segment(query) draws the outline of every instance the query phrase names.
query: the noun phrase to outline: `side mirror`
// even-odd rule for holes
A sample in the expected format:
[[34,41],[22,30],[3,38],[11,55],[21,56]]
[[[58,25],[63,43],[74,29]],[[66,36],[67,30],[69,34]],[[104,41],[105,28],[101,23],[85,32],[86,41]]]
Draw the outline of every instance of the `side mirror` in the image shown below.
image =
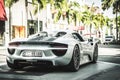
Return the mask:
[[93,39],[88,39],[88,42],[93,42]]
[[93,39],[88,39],[88,44],[89,42],[92,46],[93,44]]

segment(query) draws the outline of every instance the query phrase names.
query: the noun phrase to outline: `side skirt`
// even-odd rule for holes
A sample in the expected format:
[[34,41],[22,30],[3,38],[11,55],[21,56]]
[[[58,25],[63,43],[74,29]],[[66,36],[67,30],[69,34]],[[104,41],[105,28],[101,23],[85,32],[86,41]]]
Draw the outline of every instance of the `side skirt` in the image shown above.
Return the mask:
[[90,55],[85,55],[81,58],[80,65],[81,65],[91,62],[91,60]]

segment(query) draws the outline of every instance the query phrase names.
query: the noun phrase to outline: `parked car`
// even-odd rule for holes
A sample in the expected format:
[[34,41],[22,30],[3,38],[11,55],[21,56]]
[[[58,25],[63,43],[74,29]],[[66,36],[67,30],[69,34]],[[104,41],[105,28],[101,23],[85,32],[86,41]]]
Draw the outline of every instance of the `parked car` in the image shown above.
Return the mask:
[[[91,62],[96,63],[98,56],[98,47],[97,43],[90,42],[87,40],[86,42],[77,32],[71,31],[59,31],[55,33],[54,32],[55,36],[49,36],[45,36],[41,38],[41,36],[37,35],[29,38],[20,40],[15,40],[10,42],[8,48],[7,47],[8,52],[6,60],[9,67],[13,69],[21,69],[25,67],[26,66],[35,66],[44,65],[61,66],[66,66],[69,70],[73,71],[77,71],[79,70],[79,66],[86,63]],[[86,56],[88,59],[87,61],[85,58]],[[47,34],[49,35],[49,33]]]
[[107,44],[115,41],[115,37],[112,35],[109,35],[105,36],[103,43],[103,44]]

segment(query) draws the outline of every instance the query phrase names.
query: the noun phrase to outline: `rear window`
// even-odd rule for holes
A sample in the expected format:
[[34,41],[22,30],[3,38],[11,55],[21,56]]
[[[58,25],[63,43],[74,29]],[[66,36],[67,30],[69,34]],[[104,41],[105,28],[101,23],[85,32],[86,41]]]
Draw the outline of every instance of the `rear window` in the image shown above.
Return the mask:
[[56,37],[60,37],[66,34],[66,32],[59,32],[54,36]]
[[113,36],[107,36],[104,38],[113,38]]

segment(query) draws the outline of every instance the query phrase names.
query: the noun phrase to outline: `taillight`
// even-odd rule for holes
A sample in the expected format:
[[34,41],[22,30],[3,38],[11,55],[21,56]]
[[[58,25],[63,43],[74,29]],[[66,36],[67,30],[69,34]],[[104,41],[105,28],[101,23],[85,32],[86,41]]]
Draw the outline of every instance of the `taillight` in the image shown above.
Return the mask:
[[8,53],[12,55],[13,53],[14,55],[15,49],[9,49],[8,47]]
[[[53,44],[52,43],[51,47],[56,48],[51,51],[57,56],[64,56],[67,51],[68,45],[64,44],[57,43]],[[57,48],[58,48],[58,49],[57,50]]]
[[9,46],[15,46],[16,47],[20,45],[20,42],[11,42],[10,44],[9,42]]
[[50,47],[59,48],[68,48],[68,45],[66,44],[56,43],[50,44],[52,46]]
[[52,50],[53,53],[57,56],[64,56],[67,50]]
[[12,48],[8,48],[8,53],[12,55],[13,53],[14,55],[15,51],[14,47],[18,47],[20,44],[20,42],[11,42],[10,44],[9,42],[9,47],[13,47]]

